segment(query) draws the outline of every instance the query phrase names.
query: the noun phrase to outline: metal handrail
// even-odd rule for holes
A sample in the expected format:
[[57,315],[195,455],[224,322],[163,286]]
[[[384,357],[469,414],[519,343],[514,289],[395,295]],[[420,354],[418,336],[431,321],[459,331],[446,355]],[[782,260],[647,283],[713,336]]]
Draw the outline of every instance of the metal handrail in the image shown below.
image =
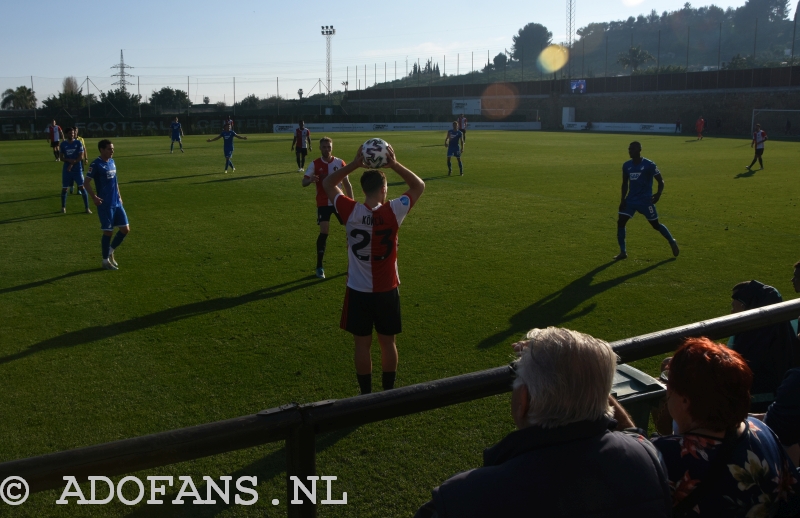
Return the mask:
[[[470,401],[510,391],[514,373],[509,366],[495,368],[398,388],[393,390],[336,400],[327,400],[304,405],[294,403],[237,418],[7,462],[0,463],[0,481],[11,475],[25,478],[32,492],[62,487],[64,475],[74,476],[80,480],[90,475],[117,475],[163,466],[282,440],[287,441],[288,475],[304,476],[315,473],[314,436],[319,433],[398,417]],[[800,299],[790,301],[613,342],[612,347],[624,363],[672,351],[686,337],[705,336],[716,339],[795,318],[800,312]],[[290,516],[315,516],[314,506],[289,506]]]

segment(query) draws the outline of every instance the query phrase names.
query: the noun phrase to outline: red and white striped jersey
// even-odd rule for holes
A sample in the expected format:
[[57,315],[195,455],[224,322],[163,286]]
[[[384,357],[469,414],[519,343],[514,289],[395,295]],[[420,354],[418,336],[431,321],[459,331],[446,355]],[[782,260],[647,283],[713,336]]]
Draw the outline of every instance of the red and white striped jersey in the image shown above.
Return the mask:
[[764,149],[764,143],[767,139],[767,135],[764,130],[760,130],[753,133],[753,140],[756,145],[756,149]]
[[307,128],[302,129],[298,128],[295,131],[295,146],[298,148],[306,148],[308,140],[311,134],[310,130]]
[[348,242],[348,287],[359,292],[388,292],[400,285],[397,264],[397,245],[399,228],[412,206],[412,199],[406,194],[373,209],[339,193],[335,199],[334,205],[341,218],[345,222]]
[[46,129],[49,135],[49,140],[52,142],[56,142],[60,141],[61,137],[60,136],[62,132],[60,126],[56,125],[57,126],[49,125]]
[[459,116],[457,120],[459,129],[467,129],[467,118],[462,116]]
[[316,197],[317,207],[322,207],[332,205],[322,185],[322,181],[330,174],[347,165],[341,158],[332,157],[331,162],[326,162],[321,158],[314,160],[308,167],[305,173],[305,177],[310,177],[316,174],[320,178],[316,184]]

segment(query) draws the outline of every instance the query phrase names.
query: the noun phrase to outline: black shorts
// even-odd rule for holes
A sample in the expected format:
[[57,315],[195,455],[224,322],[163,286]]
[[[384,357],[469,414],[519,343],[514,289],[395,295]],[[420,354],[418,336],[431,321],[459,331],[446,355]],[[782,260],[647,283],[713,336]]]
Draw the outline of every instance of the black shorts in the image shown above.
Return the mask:
[[759,148],[755,149],[755,156],[762,156],[764,151],[764,148],[758,149]]
[[467,128],[462,128],[464,129],[459,129],[459,131],[463,132],[461,133],[465,135],[467,131]]
[[334,206],[328,206],[317,207],[317,222],[318,226],[322,221],[326,222],[330,221],[332,215],[335,215],[340,224],[343,223],[340,217],[336,211]]
[[303,148],[297,147],[295,150],[296,154],[301,155],[304,157],[307,155],[307,148]]
[[386,335],[395,335],[401,333],[401,315],[399,293],[397,288],[387,292],[373,293],[360,292],[347,287],[340,325],[340,327],[356,336],[370,336],[374,327],[379,334]]
[[53,141],[47,140],[49,147],[54,148],[61,146],[60,145],[60,141]]

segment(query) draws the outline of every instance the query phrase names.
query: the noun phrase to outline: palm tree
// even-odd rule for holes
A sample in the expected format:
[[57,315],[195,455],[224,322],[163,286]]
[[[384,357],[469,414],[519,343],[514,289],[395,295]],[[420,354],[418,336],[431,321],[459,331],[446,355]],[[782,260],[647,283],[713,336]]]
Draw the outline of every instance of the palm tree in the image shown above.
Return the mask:
[[3,92],[2,97],[2,101],[0,101],[0,108],[5,109],[30,109],[35,108],[37,100],[33,91],[29,88],[25,86],[20,86],[15,89],[8,89]]
[[642,65],[650,61],[654,61],[656,59],[647,51],[642,49],[640,45],[635,47],[631,47],[626,53],[620,53],[618,57],[617,63],[623,66],[625,69],[630,68],[635,72]]

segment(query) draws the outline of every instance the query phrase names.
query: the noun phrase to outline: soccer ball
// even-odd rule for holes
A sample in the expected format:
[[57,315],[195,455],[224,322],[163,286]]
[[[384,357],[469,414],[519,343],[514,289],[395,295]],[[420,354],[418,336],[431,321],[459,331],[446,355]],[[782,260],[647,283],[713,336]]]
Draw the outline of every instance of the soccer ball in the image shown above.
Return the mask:
[[371,168],[379,168],[386,165],[388,162],[388,148],[389,144],[385,141],[379,138],[373,138],[365,142],[362,146],[362,152],[364,165]]

